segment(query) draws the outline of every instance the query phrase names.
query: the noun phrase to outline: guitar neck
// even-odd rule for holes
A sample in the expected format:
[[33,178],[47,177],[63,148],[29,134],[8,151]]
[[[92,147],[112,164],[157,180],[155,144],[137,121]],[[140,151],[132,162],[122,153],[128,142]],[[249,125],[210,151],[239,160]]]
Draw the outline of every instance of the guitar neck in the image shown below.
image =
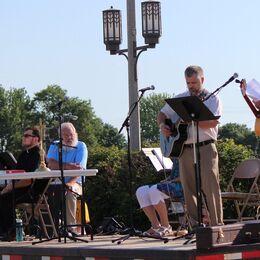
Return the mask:
[[260,117],[260,112],[255,106],[249,97],[245,94],[243,96],[245,100],[249,106],[251,110],[257,118]]

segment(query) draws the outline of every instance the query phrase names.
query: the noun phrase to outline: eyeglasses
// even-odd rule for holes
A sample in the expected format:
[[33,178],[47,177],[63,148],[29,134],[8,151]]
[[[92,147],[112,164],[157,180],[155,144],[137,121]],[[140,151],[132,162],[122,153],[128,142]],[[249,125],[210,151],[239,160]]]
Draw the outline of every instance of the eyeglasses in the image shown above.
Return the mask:
[[25,138],[30,137],[35,137],[35,135],[25,134],[23,134],[24,139]]

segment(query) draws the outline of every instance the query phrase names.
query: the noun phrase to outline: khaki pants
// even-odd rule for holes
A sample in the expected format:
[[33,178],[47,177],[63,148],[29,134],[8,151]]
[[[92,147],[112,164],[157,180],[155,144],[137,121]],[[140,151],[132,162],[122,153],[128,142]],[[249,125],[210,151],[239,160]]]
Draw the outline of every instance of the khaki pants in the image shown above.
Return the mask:
[[[68,225],[72,225],[76,224],[76,215],[77,203],[77,199],[78,195],[82,195],[82,187],[80,184],[76,183],[72,186],[72,191],[74,192],[68,191],[67,190],[66,197],[66,217],[67,223]],[[71,229],[74,230],[74,228]]]
[[[201,147],[200,148],[201,188],[203,192],[207,206],[209,212],[210,222],[212,226],[217,225],[223,225],[223,212],[221,194],[219,183],[218,152],[217,154],[216,144],[212,143]],[[184,195],[188,213],[192,219],[198,222],[197,209],[196,186],[196,181],[194,165],[194,153],[193,148],[185,148],[180,158],[180,174],[182,185],[183,185]]]

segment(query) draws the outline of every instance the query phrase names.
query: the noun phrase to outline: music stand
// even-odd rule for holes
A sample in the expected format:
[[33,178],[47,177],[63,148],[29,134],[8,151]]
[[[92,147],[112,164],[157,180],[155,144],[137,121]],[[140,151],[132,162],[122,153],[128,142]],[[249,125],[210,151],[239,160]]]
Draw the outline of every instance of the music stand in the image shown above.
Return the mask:
[[0,152],[0,169],[7,169],[9,170],[16,169],[16,166],[17,162],[15,158],[12,153],[11,153],[8,151],[3,151],[5,152]]
[[[178,115],[182,120],[188,123],[192,122],[193,136],[193,141],[194,161],[195,179],[196,185],[197,207],[198,225],[199,227],[203,226],[202,219],[202,199],[201,184],[200,165],[200,161],[199,140],[198,122],[201,121],[216,120],[220,118],[220,116],[214,116],[213,114],[204,104],[197,96],[186,96],[188,97],[183,97],[168,99],[165,100],[169,105]],[[195,141],[195,123],[196,124],[196,128],[197,134]],[[171,239],[174,240],[183,237],[188,236],[186,235],[177,238]]]
[[[15,158],[12,153],[8,151],[5,151],[0,153],[0,169],[3,170],[11,170],[16,169],[16,166],[17,162]],[[13,208],[14,221],[12,230],[15,229],[16,224],[15,215],[15,199],[14,190],[12,190],[12,202],[14,207]],[[13,188],[16,181],[12,180]],[[5,186],[7,183],[7,181],[5,181]]]

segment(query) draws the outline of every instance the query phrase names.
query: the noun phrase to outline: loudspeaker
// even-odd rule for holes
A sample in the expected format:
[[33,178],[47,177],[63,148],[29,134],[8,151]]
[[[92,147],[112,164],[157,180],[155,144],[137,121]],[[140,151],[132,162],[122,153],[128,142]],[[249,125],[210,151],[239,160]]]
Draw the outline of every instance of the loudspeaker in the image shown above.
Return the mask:
[[122,223],[117,222],[113,217],[104,217],[104,219],[101,225],[97,228],[97,232],[99,233],[106,234],[106,235],[111,234],[120,233],[125,227],[126,226]]

